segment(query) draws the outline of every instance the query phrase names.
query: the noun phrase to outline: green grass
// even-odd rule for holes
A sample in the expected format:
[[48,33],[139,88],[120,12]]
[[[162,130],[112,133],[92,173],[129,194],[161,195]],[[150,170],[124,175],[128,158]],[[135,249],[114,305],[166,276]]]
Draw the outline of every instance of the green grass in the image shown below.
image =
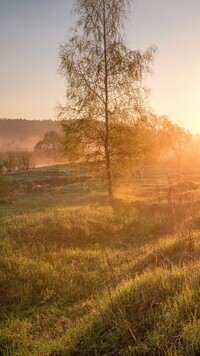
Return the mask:
[[[199,301],[200,285],[199,268],[200,246],[199,231],[194,223],[198,217],[198,206],[184,203],[168,207],[166,200],[166,188],[163,189],[162,204],[157,202],[153,189],[119,189],[116,200],[110,205],[102,188],[94,189],[88,181],[83,181],[82,176],[75,179],[72,166],[66,173],[62,166],[22,173],[16,173],[9,177],[14,183],[31,182],[7,204],[0,207],[0,355],[24,356],[29,355],[61,356],[70,355],[198,355],[200,351],[200,312]],[[67,183],[62,185],[60,179],[68,176]],[[48,179],[53,179],[51,185],[46,187]]]

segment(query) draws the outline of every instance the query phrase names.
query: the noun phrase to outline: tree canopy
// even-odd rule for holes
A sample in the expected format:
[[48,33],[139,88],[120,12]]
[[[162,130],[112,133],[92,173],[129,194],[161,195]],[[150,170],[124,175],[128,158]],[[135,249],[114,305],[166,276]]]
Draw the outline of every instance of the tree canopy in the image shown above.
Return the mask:
[[[72,160],[80,159],[98,164],[100,163],[102,172],[106,179],[109,198],[113,196],[113,182],[115,178],[116,164],[121,168],[127,166],[127,161],[131,161],[138,148],[134,140],[133,129],[136,121],[141,119],[146,110],[145,89],[142,84],[145,75],[150,72],[150,66],[153,60],[155,48],[150,46],[143,54],[140,50],[130,50],[125,42],[124,25],[127,13],[130,5],[128,0],[77,0],[75,12],[78,18],[77,23],[68,41],[61,47],[60,56],[60,71],[66,80],[66,105],[60,108],[60,115],[65,137],[65,151],[68,157]],[[103,162],[106,169],[102,169]]]
[[45,134],[43,139],[41,140],[35,145],[34,150],[36,152],[49,152],[56,151],[60,148],[59,147],[61,140],[61,136],[58,132],[54,131],[50,131]]

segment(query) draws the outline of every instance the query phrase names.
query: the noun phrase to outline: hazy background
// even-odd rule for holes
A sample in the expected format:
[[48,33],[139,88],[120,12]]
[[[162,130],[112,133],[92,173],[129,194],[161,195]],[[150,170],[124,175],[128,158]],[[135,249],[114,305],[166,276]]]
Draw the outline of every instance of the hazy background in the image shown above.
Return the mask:
[[[55,118],[54,108],[58,102],[64,101],[64,79],[57,74],[59,63],[58,57],[59,49],[59,44],[66,40],[68,29],[73,25],[74,19],[71,13],[74,5],[74,0],[0,0],[0,47],[1,51],[0,62],[0,117],[35,119],[44,119]],[[169,115],[170,119],[182,126],[189,129],[194,133],[200,133],[200,111],[199,96],[200,70],[199,66],[200,58],[200,29],[199,22],[200,0],[134,0],[132,10],[127,27],[127,35],[129,44],[132,49],[144,49],[153,44],[157,45],[158,50],[153,68],[154,75],[146,82],[152,88],[151,106],[158,115],[164,114]]]

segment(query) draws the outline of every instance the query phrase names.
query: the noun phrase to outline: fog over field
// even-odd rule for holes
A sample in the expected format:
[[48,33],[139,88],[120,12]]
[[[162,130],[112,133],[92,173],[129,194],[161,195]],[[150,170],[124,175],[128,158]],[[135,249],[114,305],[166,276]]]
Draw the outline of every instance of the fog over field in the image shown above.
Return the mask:
[[0,152],[10,151],[17,150],[25,150],[32,151],[37,142],[43,138],[44,134],[50,131],[60,131],[59,125],[58,121],[48,120],[40,120],[6,119],[0,119]]

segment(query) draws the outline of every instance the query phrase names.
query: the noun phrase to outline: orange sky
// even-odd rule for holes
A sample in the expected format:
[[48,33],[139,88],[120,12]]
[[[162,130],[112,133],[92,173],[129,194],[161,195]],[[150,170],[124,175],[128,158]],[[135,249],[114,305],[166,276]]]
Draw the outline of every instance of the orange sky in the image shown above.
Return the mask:
[[[0,64],[0,117],[23,118],[32,119],[55,118],[55,112],[54,108],[58,102],[64,101],[64,80],[56,73],[59,65],[58,54],[59,43],[65,41],[67,31],[73,24],[73,18],[71,12],[74,5],[74,0],[8,0],[0,0],[0,45],[1,51]],[[153,76],[146,81],[152,90],[150,102],[154,112],[160,115],[168,115],[170,119],[194,133],[200,133],[200,91],[199,87],[200,79],[200,27],[199,23],[200,5],[200,0],[135,0],[127,28],[127,35],[130,47],[134,49],[144,49],[154,43],[158,48],[153,68]]]

